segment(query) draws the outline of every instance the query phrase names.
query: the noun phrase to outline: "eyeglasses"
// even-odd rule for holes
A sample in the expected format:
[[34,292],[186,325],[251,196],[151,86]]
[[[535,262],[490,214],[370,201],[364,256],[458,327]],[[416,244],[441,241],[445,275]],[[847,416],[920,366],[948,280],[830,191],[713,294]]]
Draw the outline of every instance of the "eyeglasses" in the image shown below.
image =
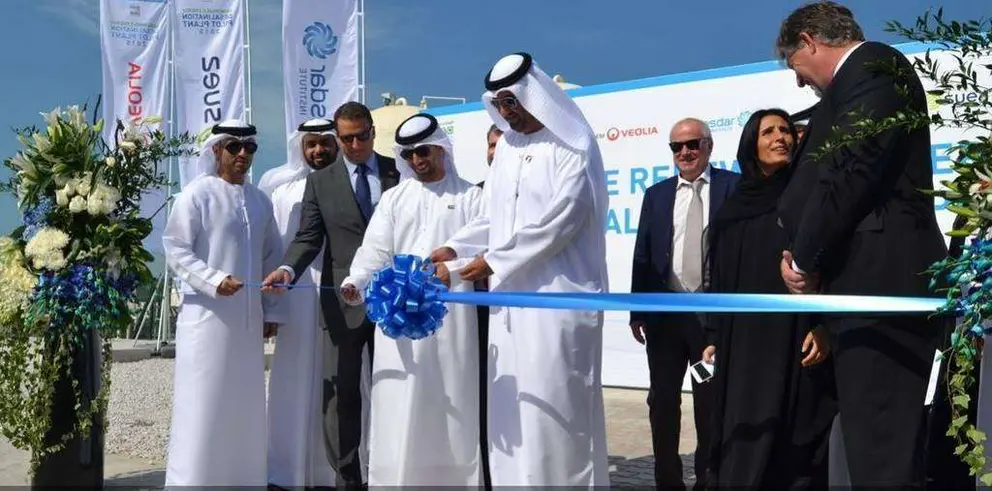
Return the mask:
[[238,155],[243,148],[250,156],[257,151],[258,147],[257,142],[251,141],[243,142],[239,140],[234,140],[227,143],[224,147],[225,150],[233,155]]
[[371,137],[373,129],[372,127],[359,134],[341,136],[337,137],[345,144],[350,144],[357,138],[359,141],[364,142],[368,141]]
[[509,109],[513,109],[517,107],[519,103],[517,99],[513,97],[504,97],[502,98],[496,98],[491,101],[491,103],[496,109],[500,109],[501,106]]
[[425,158],[429,156],[430,152],[430,148],[425,145],[414,148],[408,148],[401,151],[400,157],[405,160],[410,160],[413,155],[416,155],[421,158]]
[[669,145],[670,148],[673,153],[678,153],[682,150],[683,146],[687,147],[689,150],[694,151],[699,149],[702,141],[707,140],[704,138],[698,138],[696,139],[689,140],[682,142],[670,142]]

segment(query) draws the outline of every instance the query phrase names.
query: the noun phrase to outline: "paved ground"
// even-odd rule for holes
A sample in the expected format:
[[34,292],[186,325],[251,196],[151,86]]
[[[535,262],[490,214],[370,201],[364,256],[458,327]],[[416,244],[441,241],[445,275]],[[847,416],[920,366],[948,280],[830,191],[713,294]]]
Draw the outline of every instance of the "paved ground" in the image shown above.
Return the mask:
[[[653,486],[653,459],[651,455],[650,431],[647,419],[646,391],[606,388],[605,395],[612,484],[617,487]],[[158,489],[164,486],[164,462],[146,461],[122,455],[107,455],[105,461],[106,486],[120,486]],[[0,485],[29,485],[27,474],[27,454],[14,448],[5,440],[0,437]],[[694,480],[691,468],[691,454],[695,446],[695,436],[692,421],[692,396],[684,393],[682,408],[682,436],[679,449],[685,463],[687,484]]]

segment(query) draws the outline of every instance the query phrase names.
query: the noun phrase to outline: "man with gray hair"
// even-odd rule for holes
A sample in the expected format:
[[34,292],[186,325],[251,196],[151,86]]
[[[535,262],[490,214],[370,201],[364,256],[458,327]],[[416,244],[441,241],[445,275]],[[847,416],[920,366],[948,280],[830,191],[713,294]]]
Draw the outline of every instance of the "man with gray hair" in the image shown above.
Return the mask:
[[[924,89],[911,64],[901,53],[887,45],[867,41],[849,9],[833,2],[819,2],[796,9],[782,24],[777,43],[778,54],[795,73],[800,86],[811,85],[822,99],[811,116],[807,133],[797,150],[795,172],[779,203],[780,220],[791,237],[791,247],[782,253],[781,274],[791,293],[810,293],[920,297],[930,294],[924,273],[932,263],[946,256],[947,250],[935,217],[933,198],[920,191],[932,189],[932,166],[929,128],[894,128],[824,151],[825,144],[837,136],[851,136],[860,113],[878,120],[894,116],[901,110],[928,111]],[[851,482],[854,487],[869,486],[923,487],[924,481],[925,394],[941,320],[925,315],[860,315],[825,315],[823,322],[835,339],[833,353],[840,414]]]
[[[703,231],[725,198],[733,192],[739,175],[728,171],[712,168],[709,161],[713,146],[711,132],[705,122],[695,118],[686,118],[673,125],[668,142],[679,174],[651,186],[646,190],[639,219],[632,269],[631,292],[696,292],[702,289],[704,273]],[[630,325],[635,340],[646,346],[650,376],[650,388],[647,399],[655,460],[655,484],[659,487],[684,487],[681,459],[679,455],[681,390],[687,364],[698,362],[705,347],[703,324],[697,314],[631,312]],[[704,488],[708,458],[712,408],[712,385],[693,381],[693,401],[697,443],[695,455],[696,489]]]

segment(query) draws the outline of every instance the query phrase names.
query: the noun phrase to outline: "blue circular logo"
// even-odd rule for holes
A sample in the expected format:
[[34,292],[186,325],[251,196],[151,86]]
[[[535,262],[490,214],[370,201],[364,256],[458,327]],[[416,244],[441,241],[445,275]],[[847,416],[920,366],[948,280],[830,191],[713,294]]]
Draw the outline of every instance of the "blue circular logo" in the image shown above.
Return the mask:
[[750,118],[752,114],[752,111],[745,110],[738,115],[738,123],[740,126],[744,126]]
[[321,22],[315,22],[305,28],[302,42],[310,56],[316,58],[325,59],[330,55],[335,53],[338,42],[338,38],[334,33],[332,28],[328,25]]

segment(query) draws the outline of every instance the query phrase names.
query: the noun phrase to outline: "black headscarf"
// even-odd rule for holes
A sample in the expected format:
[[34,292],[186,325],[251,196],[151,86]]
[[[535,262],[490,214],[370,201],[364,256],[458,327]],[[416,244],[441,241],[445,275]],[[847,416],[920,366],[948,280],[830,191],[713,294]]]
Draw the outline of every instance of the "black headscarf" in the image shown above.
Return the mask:
[[735,191],[724,202],[717,211],[709,228],[711,233],[719,230],[734,222],[764,214],[775,209],[780,196],[788,183],[792,170],[791,164],[779,169],[770,176],[764,176],[757,158],[758,150],[758,141],[761,121],[765,116],[774,115],[782,117],[787,123],[795,143],[798,143],[797,131],[790,119],[789,113],[779,109],[763,109],[755,112],[745,124],[737,152],[737,158],[742,176]]

